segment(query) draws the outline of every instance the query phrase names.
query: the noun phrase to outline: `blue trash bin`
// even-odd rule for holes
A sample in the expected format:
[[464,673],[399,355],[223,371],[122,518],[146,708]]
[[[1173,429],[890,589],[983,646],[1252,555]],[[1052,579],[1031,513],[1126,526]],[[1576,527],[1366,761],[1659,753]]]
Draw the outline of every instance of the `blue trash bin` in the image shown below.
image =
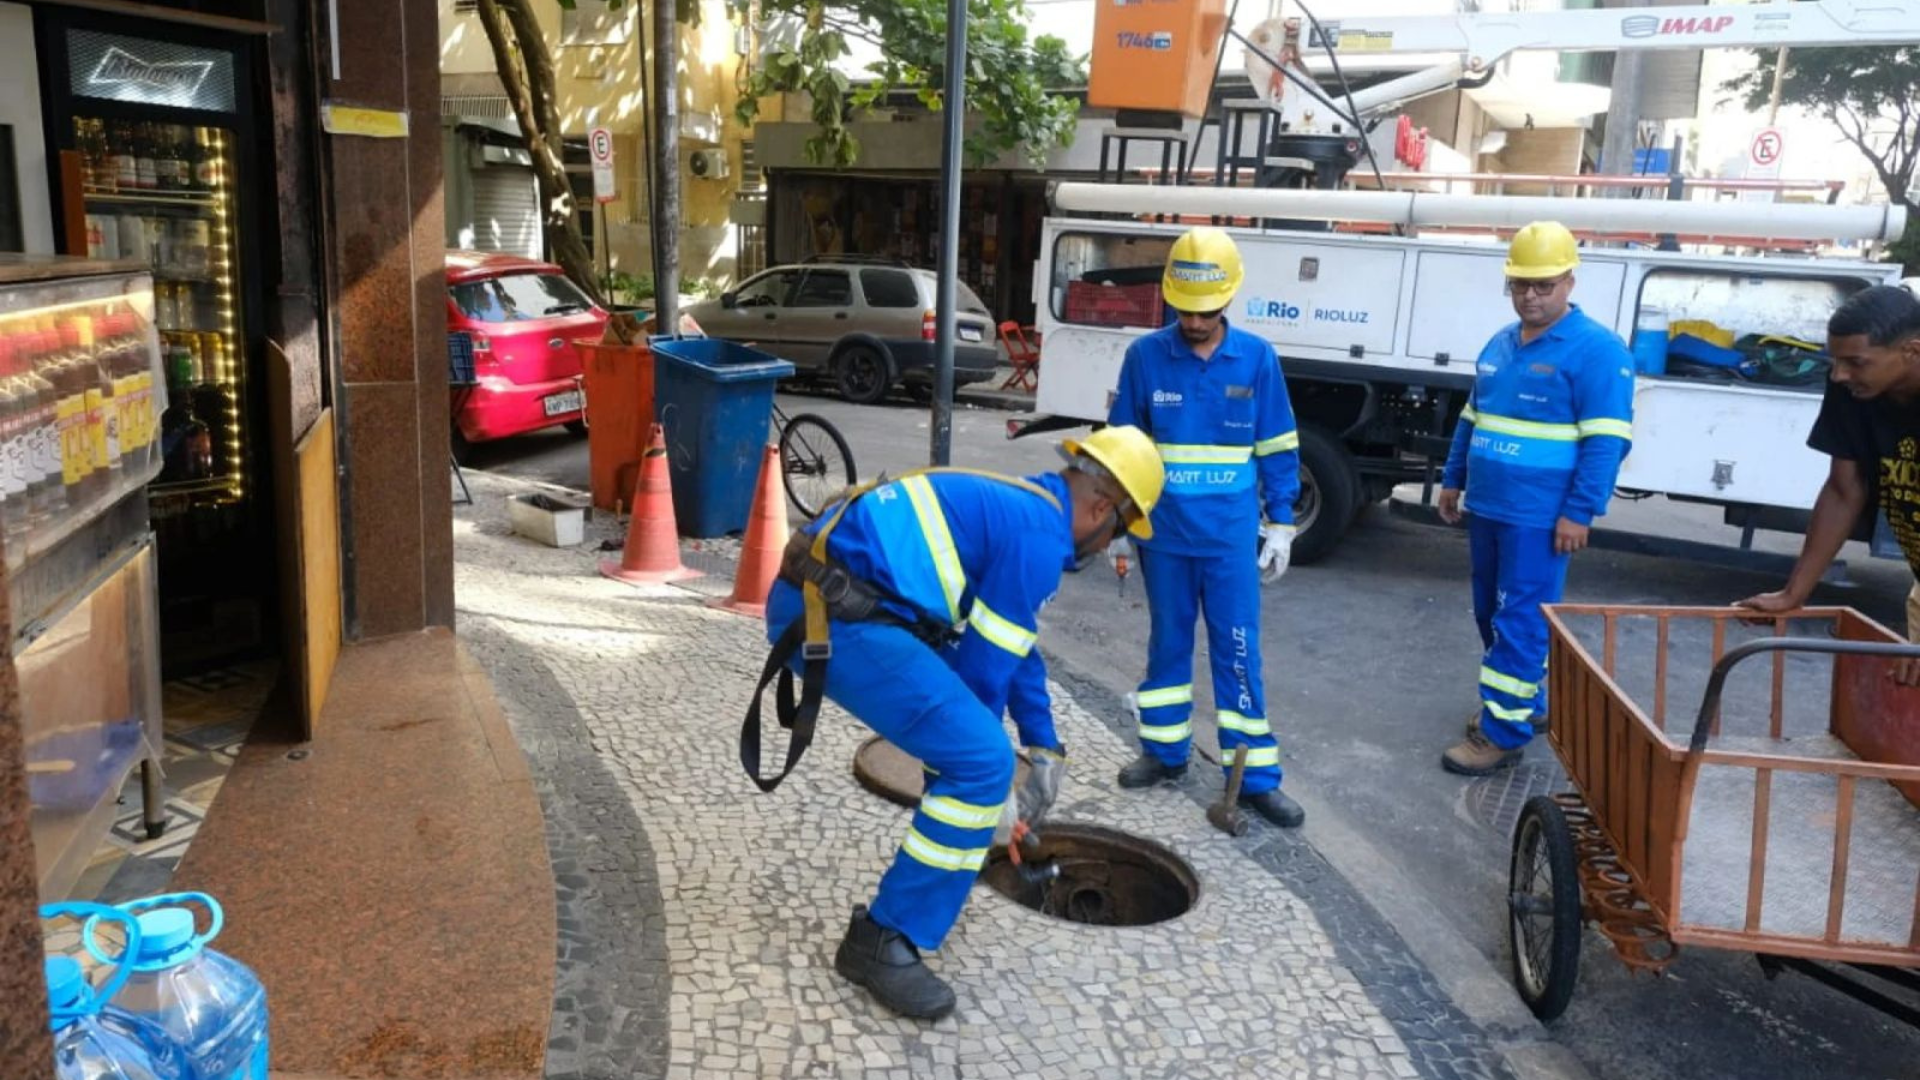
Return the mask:
[[656,408],[669,451],[675,519],[681,535],[702,539],[744,531],[750,514],[756,480],[770,432],[773,397],[778,381],[794,373],[793,364],[734,342],[708,338],[678,339],[655,337],[652,344],[656,362]]

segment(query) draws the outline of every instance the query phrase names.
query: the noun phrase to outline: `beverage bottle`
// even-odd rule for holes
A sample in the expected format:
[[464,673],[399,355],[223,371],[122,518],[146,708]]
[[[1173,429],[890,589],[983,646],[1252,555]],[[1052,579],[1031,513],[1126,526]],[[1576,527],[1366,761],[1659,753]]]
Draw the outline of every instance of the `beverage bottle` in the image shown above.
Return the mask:
[[131,125],[125,122],[116,122],[112,127],[109,141],[110,157],[113,166],[116,189],[121,192],[137,191],[139,187],[137,158],[133,143],[133,134]]
[[[130,950],[131,975],[114,1002],[130,1016],[158,1028],[179,1051],[191,1080],[266,1080],[268,1060],[268,1016],[265,990],[255,974],[241,962],[206,947],[223,926],[223,911],[212,897],[199,893],[179,893],[153,897],[124,904],[119,911],[136,916],[140,932],[137,950]],[[203,906],[212,916],[207,932],[198,934],[191,906]],[[82,937],[90,951],[103,960],[89,934]]]
[[80,365],[79,328],[70,321],[60,326],[55,341],[49,343],[53,356],[49,374],[58,391],[56,421],[59,434],[63,484],[69,506],[78,506],[90,501],[94,491],[92,450],[86,412],[86,381]]
[[188,190],[189,171],[181,145],[182,128],[176,125],[163,125],[160,129],[163,135],[161,161],[163,166],[164,186],[169,190],[178,192]]
[[188,190],[199,192],[211,191],[212,187],[207,151],[201,140],[200,128],[187,128],[183,130],[182,149],[186,173],[185,180]]
[[134,133],[134,150],[136,166],[136,186],[143,191],[154,191],[158,189],[157,169],[153,147],[152,126],[148,124],[143,123],[135,126]]
[[130,358],[132,343],[132,318],[129,314],[117,312],[107,316],[108,345],[105,364],[113,384],[113,405],[111,411],[111,422],[117,433],[123,471],[130,476],[144,465],[145,457],[137,413],[138,403],[137,372]]
[[0,342],[0,525],[12,546],[25,533],[32,523],[25,468],[19,452],[21,447],[20,437],[24,429],[24,417],[11,380],[6,374],[13,363],[14,351],[8,343]]
[[50,362],[38,334],[17,337],[20,347],[16,353],[25,381],[33,388],[35,396],[34,420],[30,434],[30,445],[36,473],[43,477],[43,489],[38,499],[45,515],[56,514],[67,506],[67,494],[63,478],[57,411],[60,395],[46,371]]
[[106,341],[94,337],[96,326],[89,318],[84,324],[86,336],[94,339],[86,342],[88,353],[83,362],[85,374],[92,380],[86,395],[94,469],[102,476],[101,487],[116,487],[122,474],[121,452],[116,414],[111,350]]
[[45,512],[44,478],[36,469],[32,451],[33,427],[37,419],[38,395],[31,382],[22,376],[23,368],[17,349],[0,339],[0,429],[5,430],[0,442],[0,459],[5,465],[7,496],[22,532],[37,524]]
[[211,129],[196,127],[193,131],[193,144],[195,185],[199,190],[211,191],[220,186],[222,179],[219,154],[214,142]]
[[[56,1080],[189,1080],[186,1059],[159,1028],[116,1007],[111,1001],[134,973],[128,961],[143,939],[136,921],[115,909],[92,903],[65,903],[42,906],[39,913],[44,921],[67,916],[87,919],[90,928],[100,919],[125,924],[126,947],[109,979],[96,991],[90,984],[80,964],[73,956],[48,956],[44,963],[54,1047],[54,1063]],[[87,946],[95,949],[88,930]]]
[[161,418],[163,465],[162,479],[175,481],[201,478],[205,474],[198,471],[199,459],[198,444],[204,438],[205,425],[195,415],[190,391],[193,384],[193,359],[190,351],[175,335],[168,345],[166,355],[166,377],[168,392],[168,404]]

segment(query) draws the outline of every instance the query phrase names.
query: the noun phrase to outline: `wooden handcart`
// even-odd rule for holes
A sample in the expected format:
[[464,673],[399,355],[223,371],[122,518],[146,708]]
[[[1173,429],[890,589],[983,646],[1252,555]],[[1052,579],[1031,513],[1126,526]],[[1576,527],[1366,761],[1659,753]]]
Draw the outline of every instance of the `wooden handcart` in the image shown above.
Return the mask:
[[[1509,921],[1516,986],[1535,1014],[1549,1021],[1566,1010],[1577,979],[1582,924],[1594,924],[1631,969],[1659,973],[1687,946],[1753,952],[1769,975],[1792,967],[1910,1022],[1920,1024],[1920,1010],[1902,998],[1920,988],[1920,690],[1900,686],[1891,675],[1896,661],[1920,656],[1920,649],[1849,608],[1810,609],[1760,620],[1738,609],[1555,605],[1546,612],[1551,630],[1548,739],[1576,791],[1529,800],[1515,828],[1510,866]],[[1667,703],[1677,683],[1697,684],[1705,673],[1698,711],[1668,730]],[[1729,676],[1763,671],[1742,661],[1770,658],[1771,681],[1743,678],[1731,697]],[[1690,651],[1712,659],[1690,668],[1674,661]],[[1789,675],[1797,687],[1816,680],[1813,693],[1788,694]],[[1812,716],[1789,718],[1811,700]]]

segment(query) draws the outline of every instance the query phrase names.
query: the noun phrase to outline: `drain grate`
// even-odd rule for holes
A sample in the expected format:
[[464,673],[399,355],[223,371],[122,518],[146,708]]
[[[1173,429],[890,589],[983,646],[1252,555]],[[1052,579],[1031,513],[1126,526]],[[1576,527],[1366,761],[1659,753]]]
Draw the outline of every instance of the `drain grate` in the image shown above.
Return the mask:
[[1465,794],[1468,809],[1474,818],[1502,836],[1510,836],[1526,802],[1534,796],[1556,794],[1574,789],[1558,761],[1549,756],[1545,762],[1524,762],[1510,769],[1470,782]]
[[1199,898],[1198,879],[1188,865],[1170,851],[1153,842],[1112,830],[1087,825],[1049,824],[1040,832],[1037,850],[1015,867],[1003,847],[994,849],[980,880],[998,892],[1035,911],[1068,921],[1103,926],[1140,926],[1156,924],[1185,914]]

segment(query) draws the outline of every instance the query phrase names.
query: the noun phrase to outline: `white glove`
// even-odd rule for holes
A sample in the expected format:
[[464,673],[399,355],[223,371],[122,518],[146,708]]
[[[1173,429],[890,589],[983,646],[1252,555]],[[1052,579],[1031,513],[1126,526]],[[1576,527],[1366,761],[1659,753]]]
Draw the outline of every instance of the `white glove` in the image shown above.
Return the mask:
[[1270,585],[1280,580],[1288,568],[1295,529],[1293,525],[1265,524],[1261,527],[1257,564],[1262,584]]

